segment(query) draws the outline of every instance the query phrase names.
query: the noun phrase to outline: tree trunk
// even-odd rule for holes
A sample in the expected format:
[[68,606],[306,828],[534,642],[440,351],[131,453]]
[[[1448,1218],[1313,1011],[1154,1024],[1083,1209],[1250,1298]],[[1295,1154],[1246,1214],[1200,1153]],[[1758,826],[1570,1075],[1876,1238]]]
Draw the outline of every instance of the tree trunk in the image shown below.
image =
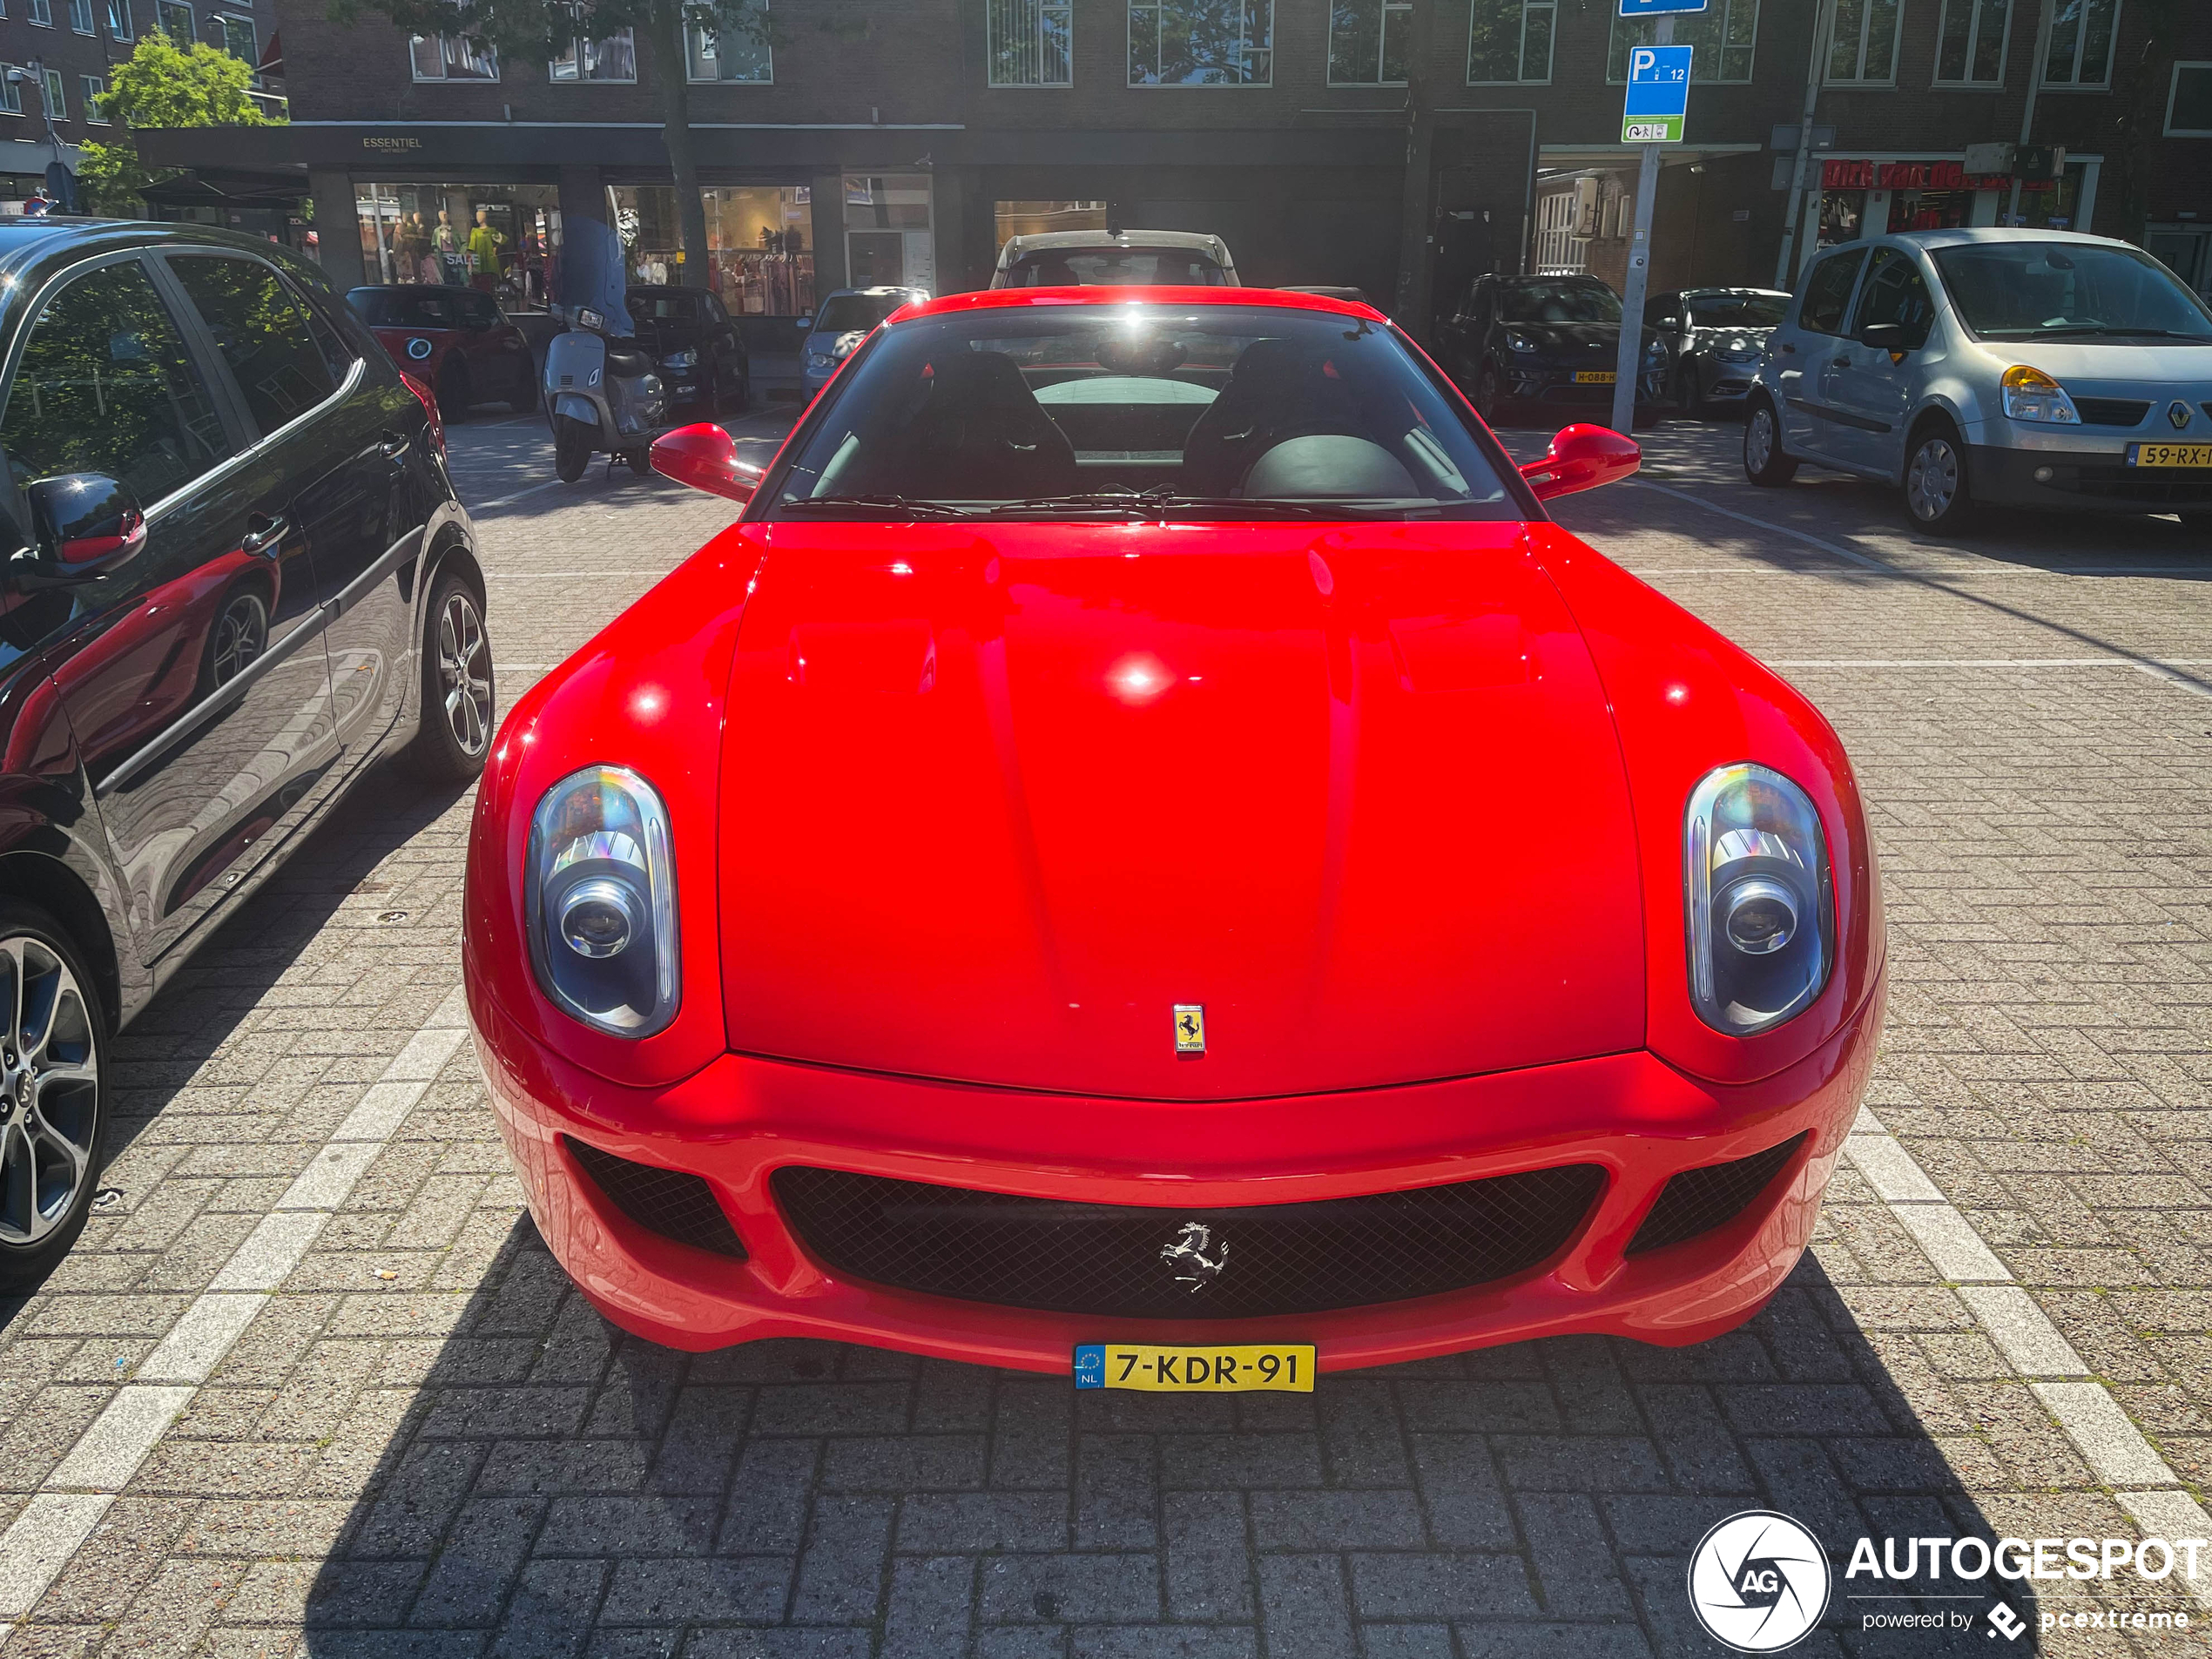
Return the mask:
[[664,144],[671,165],[680,236],[684,253],[680,281],[684,286],[711,287],[706,222],[688,111],[688,60],[681,0],[655,0],[651,13],[655,64],[661,83]]

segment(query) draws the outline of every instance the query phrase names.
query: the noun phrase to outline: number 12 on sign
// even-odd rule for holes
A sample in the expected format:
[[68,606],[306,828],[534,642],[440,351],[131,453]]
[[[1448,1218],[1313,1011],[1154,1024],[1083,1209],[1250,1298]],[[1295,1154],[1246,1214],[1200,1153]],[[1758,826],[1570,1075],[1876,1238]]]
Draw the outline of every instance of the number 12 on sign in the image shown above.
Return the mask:
[[1622,137],[1623,143],[1678,143],[1682,141],[1691,75],[1693,48],[1689,45],[1637,46],[1631,51],[1623,117]]

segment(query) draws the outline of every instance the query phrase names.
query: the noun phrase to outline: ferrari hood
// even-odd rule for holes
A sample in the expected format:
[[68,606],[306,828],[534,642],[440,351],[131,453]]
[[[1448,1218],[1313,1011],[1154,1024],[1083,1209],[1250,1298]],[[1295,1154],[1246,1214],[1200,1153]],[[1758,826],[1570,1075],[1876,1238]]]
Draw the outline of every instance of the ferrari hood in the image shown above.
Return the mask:
[[737,1050],[824,1064],[1062,1091],[1163,1099],[1241,1097],[1349,1089],[1501,1069],[1636,1048],[1644,1034],[1639,876],[1617,738],[1584,644],[1516,524],[1171,525],[775,524],[740,632],[723,738],[718,916],[730,1041]]

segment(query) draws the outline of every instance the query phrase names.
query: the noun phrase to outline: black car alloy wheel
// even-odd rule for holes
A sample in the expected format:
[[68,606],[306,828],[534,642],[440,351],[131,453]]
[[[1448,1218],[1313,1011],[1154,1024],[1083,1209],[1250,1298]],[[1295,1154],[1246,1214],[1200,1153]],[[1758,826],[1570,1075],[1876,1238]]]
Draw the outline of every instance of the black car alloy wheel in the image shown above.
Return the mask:
[[448,569],[440,576],[425,624],[421,715],[418,731],[408,754],[418,774],[435,783],[464,783],[482,772],[493,735],[496,702],[492,653],[479,595],[458,570]]
[[0,900],[0,1290],[28,1289],[51,1270],[83,1227],[98,1168],[105,1116],[103,1019],[83,970],[57,927],[43,912],[13,900]]

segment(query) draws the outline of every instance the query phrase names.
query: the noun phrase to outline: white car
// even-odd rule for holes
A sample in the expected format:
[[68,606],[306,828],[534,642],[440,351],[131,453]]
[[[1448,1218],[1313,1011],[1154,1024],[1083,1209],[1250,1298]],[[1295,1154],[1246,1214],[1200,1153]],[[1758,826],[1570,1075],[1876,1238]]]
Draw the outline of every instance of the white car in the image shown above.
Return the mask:
[[1136,286],[1241,286],[1228,248],[1221,238],[1211,234],[1184,232],[1108,229],[1051,233],[1011,237],[1001,248],[991,287]]
[[2127,242],[2075,233],[2008,227],[1901,233],[1828,248],[1806,270],[1788,314],[1771,334],[1747,402],[1743,464],[1752,483],[1780,487],[1806,462],[1899,485],[1913,520],[1932,532],[1958,532],[1981,503],[2061,510],[2177,514],[2193,531],[2212,534],[2212,310],[2160,262]]

